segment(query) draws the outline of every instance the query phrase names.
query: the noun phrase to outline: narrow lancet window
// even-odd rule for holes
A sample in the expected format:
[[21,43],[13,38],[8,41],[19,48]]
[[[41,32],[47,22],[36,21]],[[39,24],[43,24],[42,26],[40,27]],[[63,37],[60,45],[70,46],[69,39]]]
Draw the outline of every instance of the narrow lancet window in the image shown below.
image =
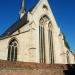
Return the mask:
[[69,57],[69,52],[68,51],[66,52],[67,58],[67,64],[70,64]]
[[40,54],[40,63],[45,63],[45,36],[44,31],[44,27],[40,26],[39,27],[39,42]]
[[45,63],[46,60],[45,55],[45,34],[44,23],[44,19],[42,17],[40,21],[39,32],[39,43],[40,55],[40,63]]
[[48,28],[48,34],[49,46],[49,53],[50,63],[53,64],[54,64],[54,53],[53,44],[53,40],[52,27],[50,22],[48,26],[49,30]]

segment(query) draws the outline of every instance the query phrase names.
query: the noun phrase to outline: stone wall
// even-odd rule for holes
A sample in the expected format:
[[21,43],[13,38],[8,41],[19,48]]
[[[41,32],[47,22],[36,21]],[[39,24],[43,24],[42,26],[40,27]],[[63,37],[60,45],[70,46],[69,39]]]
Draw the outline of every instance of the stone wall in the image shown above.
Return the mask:
[[[71,72],[72,68],[71,70],[72,65],[56,64],[41,64],[33,63],[19,62],[11,62],[0,60],[0,75],[71,75],[67,73],[70,73],[71,73]],[[69,68],[69,72],[68,71]],[[72,74],[72,75],[73,75],[74,74]]]
[[1,70],[0,73],[0,75],[64,75],[63,71],[58,71],[54,70],[56,71],[51,70],[53,71],[49,70],[51,71],[47,70],[39,70],[41,69],[36,70],[35,69],[33,70],[32,70],[28,69],[30,70],[24,69],[23,70],[21,69],[11,70],[13,69],[8,70],[4,69],[6,70]]

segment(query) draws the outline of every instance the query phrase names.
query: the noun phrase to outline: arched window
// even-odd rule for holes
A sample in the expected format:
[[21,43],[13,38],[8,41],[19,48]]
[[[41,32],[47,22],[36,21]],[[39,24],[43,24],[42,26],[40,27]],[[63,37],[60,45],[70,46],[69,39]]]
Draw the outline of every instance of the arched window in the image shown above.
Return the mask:
[[18,44],[16,40],[17,39],[12,39],[9,44],[8,49],[8,59],[7,57],[8,61],[17,61],[17,54]]
[[53,64],[54,62],[54,55],[53,42],[53,35],[51,22],[49,22],[48,25],[48,35],[49,47],[49,53],[50,63]]
[[49,10],[47,9],[49,8],[45,5],[43,5],[43,9]]
[[40,22],[39,29],[39,43],[40,55],[40,63],[45,63],[46,61],[45,48],[45,26],[48,21],[48,17],[47,16],[43,16],[40,20],[39,24]]
[[67,60],[67,64],[70,64],[69,57],[69,51],[66,52]]
[[40,23],[39,28],[39,43],[40,57],[40,63],[45,63],[46,61],[46,57],[45,53],[46,55],[45,51],[46,52],[45,48],[46,42],[45,44],[45,39],[46,35],[45,34],[45,29],[46,31],[45,26],[49,27],[46,29],[48,29],[47,32],[48,32],[48,36],[49,48],[49,58],[51,63],[54,63],[54,58],[53,45],[53,39],[52,30],[52,26],[49,18],[45,15],[42,17],[41,18],[39,22]]

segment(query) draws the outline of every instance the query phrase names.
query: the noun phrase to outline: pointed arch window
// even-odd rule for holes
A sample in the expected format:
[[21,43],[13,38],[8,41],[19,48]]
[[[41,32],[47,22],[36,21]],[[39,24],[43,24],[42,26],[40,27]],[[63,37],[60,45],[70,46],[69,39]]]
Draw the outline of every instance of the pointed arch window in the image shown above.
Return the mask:
[[49,47],[49,53],[50,63],[53,64],[54,64],[54,55],[53,42],[53,35],[51,22],[49,22],[48,25],[48,35]]
[[[46,61],[46,53],[45,44],[46,46],[45,40],[46,34],[45,36],[45,31],[47,30],[48,36],[48,40],[49,44],[48,42],[49,46],[49,59],[51,64],[55,63],[54,62],[54,56],[53,43],[53,37],[52,26],[49,18],[45,15],[40,19],[40,20],[39,24],[40,22],[39,29],[39,43],[40,57],[40,63],[45,63]],[[45,28],[46,26],[48,28],[46,29]]]
[[70,64],[69,57],[69,51],[66,52],[67,58],[67,64]]
[[45,63],[46,61],[46,54],[45,50],[46,52],[45,47],[45,25],[46,25],[48,21],[48,18],[45,14],[40,20],[39,24],[40,22],[39,29],[39,44],[40,56],[40,63]]
[[12,39],[9,44],[8,49],[8,56],[7,60],[10,61],[17,61],[17,55],[18,43],[16,39]]
[[40,63],[45,63],[45,40],[44,27],[44,19],[42,18],[40,19],[39,32],[39,43],[40,55]]
[[43,9],[48,10],[48,7],[45,5],[43,5]]

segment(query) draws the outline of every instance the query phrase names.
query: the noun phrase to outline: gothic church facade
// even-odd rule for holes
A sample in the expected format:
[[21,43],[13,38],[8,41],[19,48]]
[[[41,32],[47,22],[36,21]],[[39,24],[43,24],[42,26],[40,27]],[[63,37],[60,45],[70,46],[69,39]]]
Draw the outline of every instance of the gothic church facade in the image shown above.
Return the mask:
[[0,60],[3,60],[15,62],[15,61],[28,62],[42,63],[51,64],[75,64],[75,60],[74,56],[67,46],[66,45],[64,40],[64,36],[60,30],[60,28],[58,27],[52,12],[48,2],[47,0],[39,0],[37,4],[32,10],[27,13],[25,12],[24,7],[24,0],[22,2],[22,6],[20,12],[19,11],[20,17],[21,18],[9,28],[7,30],[0,38]]

